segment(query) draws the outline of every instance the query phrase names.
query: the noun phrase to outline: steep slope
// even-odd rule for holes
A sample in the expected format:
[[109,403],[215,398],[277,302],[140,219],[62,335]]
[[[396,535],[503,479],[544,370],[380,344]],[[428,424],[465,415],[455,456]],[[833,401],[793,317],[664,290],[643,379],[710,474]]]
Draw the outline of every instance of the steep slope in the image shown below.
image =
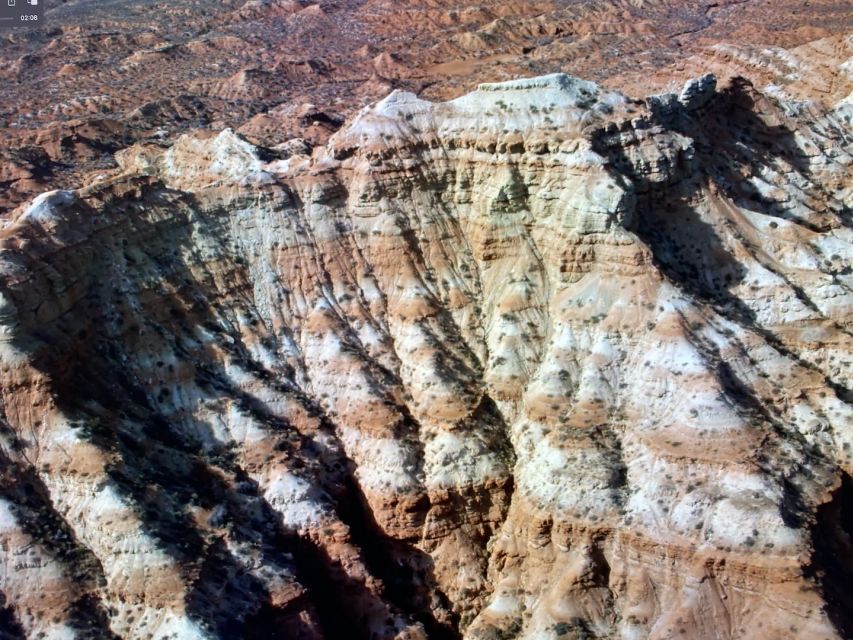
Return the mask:
[[170,148],[137,145],[118,154],[119,171],[79,191],[50,192],[23,208],[3,232],[0,252],[4,476],[0,498],[2,621],[11,637],[246,638],[834,638],[850,636],[850,566],[834,559],[850,548],[851,445],[851,137],[840,111],[817,112],[758,92],[744,79],[690,81],[682,93],[635,100],[559,74],[490,85],[448,103],[431,103],[400,91],[363,110],[321,148],[298,143],[274,152],[253,146],[232,132],[186,135]]

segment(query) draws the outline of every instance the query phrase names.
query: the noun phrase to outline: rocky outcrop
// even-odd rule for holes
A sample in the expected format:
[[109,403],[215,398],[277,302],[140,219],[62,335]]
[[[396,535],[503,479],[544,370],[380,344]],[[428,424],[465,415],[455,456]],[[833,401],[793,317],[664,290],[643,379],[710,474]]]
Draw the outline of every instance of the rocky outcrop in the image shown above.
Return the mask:
[[[113,0],[108,6],[83,0],[65,0],[49,21],[0,34],[0,76],[5,84],[0,110],[0,213],[2,217],[45,190],[83,187],[92,176],[115,168],[113,153],[134,143],[173,144],[181,134],[200,129],[239,131],[255,144],[272,148],[296,136],[324,146],[335,124],[399,88],[432,100],[446,100],[467,93],[481,84],[566,70],[637,96],[676,91],[688,77],[746,75],[759,87],[834,106],[853,91],[843,66],[850,56],[853,15],[846,0],[718,0],[698,3],[679,0],[587,0],[583,2],[465,0],[224,0],[215,4],[176,0],[157,6],[140,6],[132,0]],[[2,174],[24,172],[34,150],[49,155],[52,170],[30,179],[5,179]],[[313,105],[325,116],[314,124],[301,122],[300,105]]]
[[258,148],[231,131],[185,136],[168,149],[140,144],[118,154],[119,171],[81,190],[47,193],[19,211],[0,244],[3,469],[0,502],[2,619],[21,636],[159,638],[297,637],[448,638],[836,638],[849,633],[848,566],[830,561],[849,542],[850,428],[850,131],[832,111],[808,119],[740,79],[690,82],[665,117],[645,103],[561,74],[483,86],[451,102],[432,103],[400,90],[361,112],[320,148],[300,142],[278,151]]
[[714,95],[717,81],[715,75],[708,73],[699,78],[687,81],[680,94],[678,100],[688,111],[693,111],[705,105]]

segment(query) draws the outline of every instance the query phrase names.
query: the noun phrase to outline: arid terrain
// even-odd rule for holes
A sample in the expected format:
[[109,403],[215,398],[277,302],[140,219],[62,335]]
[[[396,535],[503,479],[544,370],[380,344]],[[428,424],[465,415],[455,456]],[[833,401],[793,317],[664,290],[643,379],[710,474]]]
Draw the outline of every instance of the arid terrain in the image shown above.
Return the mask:
[[41,29],[0,31],[0,473],[0,640],[166,639],[771,640],[853,639],[853,12],[845,2],[789,1],[391,2],[119,2],[47,4]]
[[476,88],[477,83],[564,72],[640,97],[666,90],[677,91],[686,79],[703,73],[710,64],[718,75],[746,75],[759,84],[789,84],[797,72],[783,50],[829,38],[803,56],[810,63],[799,96],[839,100],[845,84],[834,65],[849,56],[847,35],[853,32],[853,14],[847,2],[836,0],[729,0],[690,2],[683,0],[615,0],[504,2],[493,0],[475,4],[448,1],[350,0],[311,2],[303,0],[125,1],[48,0],[45,27],[31,31],[0,30],[0,79],[4,88],[0,109],[0,214],[45,189],[80,185],[90,172],[115,168],[114,152],[139,141],[167,144],[185,130],[233,128],[254,143],[270,147],[296,137],[320,144],[357,110],[398,88],[435,100],[451,99]]

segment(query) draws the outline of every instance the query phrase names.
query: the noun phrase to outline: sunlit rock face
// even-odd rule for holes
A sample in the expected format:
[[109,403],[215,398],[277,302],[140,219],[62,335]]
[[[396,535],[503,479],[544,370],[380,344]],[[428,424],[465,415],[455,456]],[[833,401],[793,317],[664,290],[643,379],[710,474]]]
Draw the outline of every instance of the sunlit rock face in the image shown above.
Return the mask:
[[274,151],[254,147],[233,132],[187,135],[170,148],[134,146],[117,155],[122,170],[81,190],[50,192],[21,208],[0,239],[0,352],[3,420],[0,498],[0,625],[14,638],[128,638],[840,638],[850,635],[851,439],[851,133],[840,111],[822,112],[760,93],[743,79],[698,78],[678,93],[636,100],[560,74],[491,85],[447,103],[431,103],[401,91],[362,111],[320,148],[297,142]]

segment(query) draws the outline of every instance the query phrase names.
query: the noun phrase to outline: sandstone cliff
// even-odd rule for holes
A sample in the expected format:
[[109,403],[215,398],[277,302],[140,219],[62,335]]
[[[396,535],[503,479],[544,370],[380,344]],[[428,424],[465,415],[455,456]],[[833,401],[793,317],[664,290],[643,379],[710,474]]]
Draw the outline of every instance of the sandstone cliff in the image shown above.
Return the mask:
[[0,623],[11,637],[80,638],[830,638],[851,637],[852,450],[851,445],[851,134],[843,105],[830,110],[759,92],[745,79],[698,78],[680,92],[638,100],[559,74],[490,85],[450,102],[432,103],[399,91],[360,112],[322,147],[297,141],[273,150],[256,147],[231,131],[185,135],[169,148],[140,144],[118,153],[119,168],[81,190],[46,193],[18,210],[0,238],[0,387],[2,391],[0,515]]

